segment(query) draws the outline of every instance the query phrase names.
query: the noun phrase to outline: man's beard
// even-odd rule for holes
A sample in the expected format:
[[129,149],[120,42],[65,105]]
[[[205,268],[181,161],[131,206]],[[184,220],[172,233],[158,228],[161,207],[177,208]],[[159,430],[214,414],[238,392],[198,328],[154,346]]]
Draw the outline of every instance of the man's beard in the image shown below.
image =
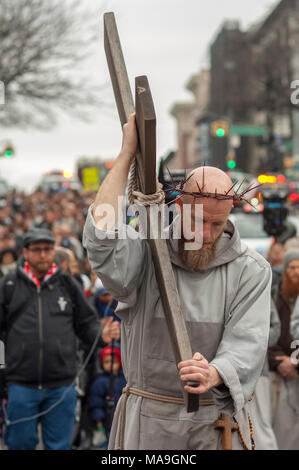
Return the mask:
[[214,260],[216,253],[217,244],[222,234],[222,232],[215,241],[211,244],[204,246],[198,250],[185,250],[184,247],[185,243],[190,243],[190,239],[189,241],[184,238],[178,239],[178,253],[181,260],[184,264],[188,268],[193,271],[203,270],[207,269],[210,264]]
[[289,298],[293,298],[298,296],[299,294],[299,282],[293,282],[290,278],[286,272],[284,272],[282,278],[282,290],[285,296]]
[[52,262],[50,263],[46,261],[42,261],[44,262],[38,262],[33,265],[32,263],[31,266],[30,266],[37,276],[38,277],[44,277],[52,266]]

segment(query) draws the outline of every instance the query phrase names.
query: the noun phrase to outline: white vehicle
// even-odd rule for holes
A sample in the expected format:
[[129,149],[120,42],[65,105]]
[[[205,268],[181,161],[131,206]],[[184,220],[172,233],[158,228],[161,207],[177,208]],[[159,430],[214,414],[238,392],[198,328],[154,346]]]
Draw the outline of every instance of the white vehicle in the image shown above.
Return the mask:
[[[238,230],[241,238],[249,248],[251,248],[266,257],[268,251],[271,245],[274,241],[274,237],[269,236],[263,229],[263,213],[252,213],[248,214],[244,213],[234,213],[229,216],[229,218],[234,224]],[[293,225],[293,226],[297,233],[291,234],[292,230],[291,230],[288,237],[299,236],[299,217],[295,215],[289,215],[287,218],[287,223]]]
[[269,248],[274,240],[273,237],[271,237],[264,231],[263,226],[263,217],[262,213],[249,214],[243,213],[232,213],[229,217],[236,227],[239,233],[242,240],[249,248],[253,249],[259,253],[266,257]]
[[72,172],[64,171],[51,171],[43,176],[39,186],[42,190],[48,192],[52,190],[53,192],[67,191],[68,189],[82,191],[82,185],[80,181]]

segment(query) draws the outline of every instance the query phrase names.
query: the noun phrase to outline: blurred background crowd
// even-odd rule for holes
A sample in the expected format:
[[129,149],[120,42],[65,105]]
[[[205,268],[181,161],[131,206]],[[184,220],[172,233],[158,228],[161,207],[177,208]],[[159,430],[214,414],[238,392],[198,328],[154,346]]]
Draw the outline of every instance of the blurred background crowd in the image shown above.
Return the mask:
[[[94,199],[96,193],[88,193],[75,190],[61,191],[37,189],[32,195],[27,195],[22,192],[11,191],[0,199],[0,277],[4,276],[16,269],[18,260],[22,256],[23,244],[23,235],[29,230],[35,228],[45,228],[51,231],[56,241],[55,246],[55,261],[63,270],[68,272],[78,283],[84,292],[85,296],[96,311],[103,326],[108,318],[112,316],[118,320],[114,313],[117,303],[107,291],[91,268],[85,251],[82,245],[82,236],[88,208]],[[96,349],[83,371],[78,377],[76,386],[77,397],[76,421],[72,441],[72,447],[85,449],[100,448],[106,448],[114,407],[126,383],[122,371],[120,349],[120,343],[116,342],[102,349]],[[78,343],[78,371],[89,354],[89,349],[83,344]],[[0,408],[0,438],[3,437],[4,425],[4,418]],[[109,396],[113,403],[112,410],[109,406]]]

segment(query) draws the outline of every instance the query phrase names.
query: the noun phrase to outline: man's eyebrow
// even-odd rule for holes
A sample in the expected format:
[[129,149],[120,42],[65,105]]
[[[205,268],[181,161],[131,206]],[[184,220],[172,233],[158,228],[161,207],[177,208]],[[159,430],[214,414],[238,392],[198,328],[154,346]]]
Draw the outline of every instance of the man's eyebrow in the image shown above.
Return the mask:
[[[218,225],[226,223],[226,220],[214,220],[210,222],[213,224],[220,224]],[[198,217],[194,216],[194,219],[197,220],[203,221],[204,223],[208,220],[205,217],[199,216]]]

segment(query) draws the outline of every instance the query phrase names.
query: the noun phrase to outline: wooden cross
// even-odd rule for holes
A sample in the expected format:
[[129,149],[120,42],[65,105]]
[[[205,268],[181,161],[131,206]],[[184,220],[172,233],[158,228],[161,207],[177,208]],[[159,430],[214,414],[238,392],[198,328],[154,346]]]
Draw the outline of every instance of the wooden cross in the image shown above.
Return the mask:
[[[139,183],[141,191],[145,194],[152,194],[156,192],[156,117],[148,81],[146,76],[136,77],[135,81],[136,97],[136,110],[134,104],[116,25],[114,14],[112,12],[104,14],[104,45],[120,121],[122,126],[128,121],[129,115],[136,111],[136,120],[139,142],[139,150],[136,157]],[[151,248],[157,281],[159,288],[174,353],[177,363],[193,357],[191,346],[182,310],[166,241],[162,238],[154,239],[150,238],[149,242]],[[187,393],[183,390],[186,407],[188,412],[197,411],[199,406],[199,395]],[[150,220],[150,233],[162,233],[160,224],[154,226],[154,222]],[[198,383],[187,383],[192,386],[198,386]],[[149,212],[147,208],[149,220]]]
[[222,431],[222,450],[232,450],[232,432],[238,430],[239,426],[235,423],[232,420],[230,416],[224,413],[222,413],[219,420],[215,421],[214,426],[215,429],[221,429]]

